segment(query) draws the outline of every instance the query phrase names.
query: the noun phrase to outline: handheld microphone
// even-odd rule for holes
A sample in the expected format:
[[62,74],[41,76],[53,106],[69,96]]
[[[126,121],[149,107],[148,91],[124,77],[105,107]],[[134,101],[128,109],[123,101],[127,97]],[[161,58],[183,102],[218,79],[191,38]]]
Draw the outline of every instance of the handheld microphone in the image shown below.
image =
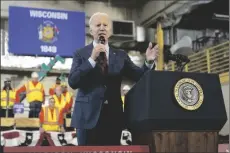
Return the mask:
[[[104,60],[105,56],[105,52],[100,52],[100,53],[97,59],[99,63],[101,63],[102,64]],[[101,44],[105,44],[105,40],[104,36],[100,36],[99,39],[99,43]]]
[[[99,39],[99,43],[101,44],[105,44],[105,40],[104,36],[100,36]],[[103,58],[105,53],[104,52],[100,52],[99,57],[100,55],[102,59]]]
[[99,43],[101,44],[105,44],[105,40],[104,36],[100,36],[99,39]]

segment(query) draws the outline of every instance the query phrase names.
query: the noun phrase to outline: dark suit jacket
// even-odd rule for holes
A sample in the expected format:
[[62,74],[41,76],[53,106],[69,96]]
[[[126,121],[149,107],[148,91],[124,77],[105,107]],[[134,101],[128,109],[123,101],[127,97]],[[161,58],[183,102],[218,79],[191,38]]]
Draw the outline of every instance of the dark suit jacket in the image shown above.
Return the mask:
[[[74,109],[71,122],[71,126],[80,129],[92,129],[96,124],[98,120],[101,109],[106,88],[103,84],[102,76],[100,72],[97,67],[93,68],[91,64],[88,60],[91,55],[93,48],[93,42],[91,44],[83,48],[78,50],[74,53],[72,66],[70,72],[68,79],[68,82],[71,88],[75,89],[79,89],[75,102]],[[145,65],[141,68],[135,65],[130,59],[126,52],[118,49],[114,49],[110,47],[109,54],[109,67],[108,73],[113,76],[114,86],[114,95],[117,95],[117,98],[122,106],[120,91],[121,82],[123,76],[127,77],[135,81],[138,81],[146,70],[149,70]]]

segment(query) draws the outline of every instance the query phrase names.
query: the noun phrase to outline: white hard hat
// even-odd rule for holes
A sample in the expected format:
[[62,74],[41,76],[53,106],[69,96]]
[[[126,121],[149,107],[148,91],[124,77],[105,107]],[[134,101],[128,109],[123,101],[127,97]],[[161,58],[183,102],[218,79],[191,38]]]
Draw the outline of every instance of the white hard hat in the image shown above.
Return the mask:
[[127,85],[126,84],[123,88],[123,90],[130,90],[130,87]]
[[31,75],[31,78],[38,78],[39,77],[37,72],[33,72]]

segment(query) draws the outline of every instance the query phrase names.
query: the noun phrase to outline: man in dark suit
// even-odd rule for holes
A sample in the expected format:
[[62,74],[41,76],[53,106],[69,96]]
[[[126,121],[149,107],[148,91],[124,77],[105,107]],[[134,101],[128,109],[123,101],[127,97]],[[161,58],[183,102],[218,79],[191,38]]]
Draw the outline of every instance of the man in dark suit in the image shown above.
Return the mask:
[[[152,47],[152,43],[150,43],[146,51],[146,62],[142,68],[137,67],[130,59],[126,52],[113,48],[108,45],[108,39],[110,36],[111,22],[107,14],[97,12],[89,19],[90,32],[94,39],[93,43],[78,50],[74,53],[73,61],[68,80],[70,87],[74,89],[79,89],[75,102],[73,114],[72,115],[71,126],[77,129],[78,145],[120,145],[120,139],[122,130],[124,127],[122,103],[120,90],[122,78],[124,76],[136,81],[140,79],[144,72],[154,67],[154,61],[158,55],[158,46]],[[103,60],[98,60],[102,55],[99,53],[104,53],[105,56]],[[105,41],[99,41],[102,36]]]

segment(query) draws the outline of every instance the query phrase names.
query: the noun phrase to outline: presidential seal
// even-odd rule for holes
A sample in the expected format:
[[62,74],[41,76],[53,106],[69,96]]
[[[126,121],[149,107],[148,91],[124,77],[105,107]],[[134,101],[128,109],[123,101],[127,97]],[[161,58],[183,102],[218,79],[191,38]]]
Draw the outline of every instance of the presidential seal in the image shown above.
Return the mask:
[[195,110],[199,108],[203,102],[204,96],[203,91],[201,87],[195,80],[189,78],[186,78],[179,80],[176,84],[174,88],[174,95],[176,100],[181,107],[187,110]]
[[38,32],[39,40],[40,40],[46,43],[52,43],[56,41],[57,39],[57,37],[59,33],[59,31],[56,25],[51,21],[44,21],[42,25],[41,23],[38,28]]

